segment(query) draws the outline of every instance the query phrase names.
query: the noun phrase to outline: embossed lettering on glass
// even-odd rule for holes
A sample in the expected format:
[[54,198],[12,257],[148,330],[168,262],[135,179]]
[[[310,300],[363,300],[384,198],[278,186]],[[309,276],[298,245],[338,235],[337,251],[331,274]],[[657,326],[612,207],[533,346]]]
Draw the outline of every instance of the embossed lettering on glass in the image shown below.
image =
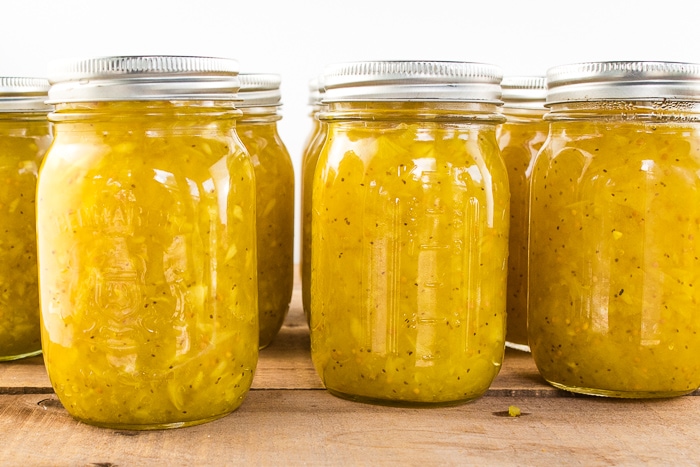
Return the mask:
[[56,139],[46,158],[38,183],[38,238],[45,361],[51,382],[64,407],[77,419],[94,425],[133,429],[168,428],[202,423],[228,414],[241,404],[251,384],[258,353],[254,175],[251,162],[234,129],[240,112],[234,105],[239,85],[236,61],[198,57],[143,57],[115,57],[70,61],[53,66],[50,98],[57,106],[50,118],[55,123]]

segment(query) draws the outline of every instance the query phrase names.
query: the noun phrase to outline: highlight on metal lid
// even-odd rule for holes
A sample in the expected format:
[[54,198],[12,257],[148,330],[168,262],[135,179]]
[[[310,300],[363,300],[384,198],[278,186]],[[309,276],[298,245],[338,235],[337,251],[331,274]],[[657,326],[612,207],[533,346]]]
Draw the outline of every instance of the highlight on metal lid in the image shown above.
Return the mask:
[[502,92],[502,99],[504,103],[504,107],[509,107],[525,109],[544,109],[545,102],[547,93],[546,80],[544,76],[524,76],[505,76],[501,82]]
[[138,100],[202,100],[235,101],[240,85],[238,76],[239,66],[236,60],[225,58],[185,56],[149,55],[147,56],[120,56],[77,59],[67,59],[50,62],[48,75],[51,86],[49,93],[49,103]]
[[280,89],[281,83],[281,77],[279,74],[265,73],[239,73],[240,84],[239,97],[240,100],[236,107],[243,108],[261,106],[281,106],[281,93]]
[[553,67],[547,71],[547,104],[604,100],[620,100],[624,101],[645,100],[681,100],[700,101],[700,64],[677,62],[645,61],[607,61],[570,64]]
[[323,74],[323,85],[325,89],[322,103],[357,101],[439,101],[480,102],[500,104],[502,71],[498,66],[483,63],[438,61],[364,61],[333,64],[326,67]]
[[53,108],[45,103],[50,85],[47,79],[34,77],[0,77],[0,112],[48,112]]
[[323,81],[323,75],[318,76],[313,78],[308,81],[308,90],[309,94],[308,105],[313,106],[317,106],[321,105],[324,92]]

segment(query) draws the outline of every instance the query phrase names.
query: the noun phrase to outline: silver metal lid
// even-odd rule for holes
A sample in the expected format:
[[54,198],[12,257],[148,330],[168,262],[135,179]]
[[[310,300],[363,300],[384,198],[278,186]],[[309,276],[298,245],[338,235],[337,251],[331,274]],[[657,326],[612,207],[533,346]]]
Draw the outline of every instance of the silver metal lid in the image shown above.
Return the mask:
[[324,91],[322,81],[323,83],[323,77],[321,76],[310,79],[308,83],[308,88],[309,96],[308,105],[313,106],[317,106],[321,105]]
[[0,77],[0,112],[49,112],[52,108],[45,103],[48,91],[50,86],[48,80],[42,78],[26,77]]
[[488,64],[464,62],[429,61],[369,61],[334,64],[326,67],[323,74],[323,84],[325,91],[322,103],[357,101],[439,101],[482,102],[500,104],[502,71],[499,67]]
[[236,105],[240,108],[263,106],[281,106],[281,94],[280,90],[281,82],[281,76],[277,74],[247,73],[239,74],[240,84],[239,96],[240,102]]
[[547,104],[604,100],[665,100],[700,101],[700,65],[691,63],[665,62],[614,61],[610,62],[595,62],[564,65],[551,68],[547,73]]
[[509,107],[523,109],[544,109],[545,102],[547,93],[546,80],[544,76],[505,76],[501,82],[502,92],[502,99],[504,103],[504,107]]
[[203,100],[236,101],[240,85],[238,75],[239,68],[237,60],[222,58],[179,56],[117,56],[83,59],[69,59],[56,61],[49,63],[49,80],[52,85],[49,91],[49,103],[140,100]]

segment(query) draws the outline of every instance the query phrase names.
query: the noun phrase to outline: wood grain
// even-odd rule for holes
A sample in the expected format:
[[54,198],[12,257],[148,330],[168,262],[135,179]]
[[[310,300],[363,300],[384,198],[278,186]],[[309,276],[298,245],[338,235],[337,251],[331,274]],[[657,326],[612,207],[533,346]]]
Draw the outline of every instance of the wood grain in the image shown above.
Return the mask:
[[[0,364],[0,465],[81,465],[104,466],[127,465],[283,465],[545,465],[549,464],[610,465],[700,465],[700,397],[685,397],[663,400],[622,400],[576,396],[549,386],[539,375],[530,354],[508,349],[501,371],[484,398],[456,407],[411,409],[384,407],[345,401],[326,393],[313,367],[309,347],[309,330],[302,312],[298,283],[290,312],[277,339],[261,353],[252,389],[241,407],[231,415],[203,425],[181,429],[146,432],[110,430],[81,424],[70,417],[53,393],[41,357]],[[516,418],[507,416],[510,404],[520,407],[522,415]]]
[[44,394],[53,392],[51,385],[44,366],[43,360],[41,356],[8,362],[0,362],[0,395],[5,394]]
[[[557,465],[568,464],[589,465],[691,465],[700,460],[700,398],[690,397],[651,401],[624,401],[596,398],[485,397],[458,407],[431,409],[404,409],[367,405],[340,400],[321,390],[300,391],[267,390],[251,392],[239,410],[220,420],[187,429],[146,432],[120,431],[96,428],[73,421],[52,395],[7,395],[0,397],[0,432],[4,433],[0,453],[0,465],[11,465],[260,465]],[[511,404],[517,404],[524,413],[518,419],[502,415]]]
[[[299,290],[296,288],[290,311],[280,332],[271,345],[261,351],[252,389],[323,389],[323,385],[312,364],[310,353],[309,330],[303,314]],[[529,354],[513,350],[507,349],[504,363],[500,373],[486,395],[510,396],[525,395],[542,397],[568,395],[546,384],[539,375]],[[45,394],[53,392],[41,356],[0,364],[0,394]]]
[[[295,288],[289,313],[279,334],[269,347],[261,351],[259,360],[252,386],[252,390],[270,390],[279,389],[298,390],[323,389],[323,385],[313,366],[310,354],[309,330],[301,307],[301,291],[297,281]],[[571,397],[570,393],[556,389],[545,382],[539,374],[530,354],[506,348],[506,354],[501,371],[492,384],[485,396],[532,397]],[[49,394],[53,392],[43,364],[42,356],[11,362],[0,363],[0,394]],[[700,395],[700,391],[696,391],[691,395]]]

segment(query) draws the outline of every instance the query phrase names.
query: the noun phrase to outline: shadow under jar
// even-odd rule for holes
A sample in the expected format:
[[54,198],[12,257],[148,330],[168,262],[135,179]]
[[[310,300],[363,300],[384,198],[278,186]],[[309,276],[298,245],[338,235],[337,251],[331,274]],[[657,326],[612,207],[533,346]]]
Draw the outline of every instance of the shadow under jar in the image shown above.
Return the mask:
[[500,94],[500,69],[489,65],[453,62],[364,62],[328,66],[324,74],[326,111],[320,116],[328,125],[328,137],[320,155],[313,187],[311,298],[311,351],[314,365],[327,389],[334,395],[353,400],[391,405],[450,405],[477,398],[487,390],[499,370],[504,356],[506,268],[508,233],[508,180],[495,137],[496,125],[503,120],[497,112]]
[[38,243],[42,313],[42,341],[48,374],[61,403],[72,416],[88,424],[121,429],[159,429],[198,424],[224,416],[240,406],[250,387],[258,356],[254,175],[252,164],[234,129],[240,112],[233,107],[239,85],[235,60],[195,57],[149,56],[143,57],[114,57],[58,62],[52,65],[50,99],[57,106],[50,118],[55,124],[55,141],[46,158],[38,180]]
[[658,62],[603,62],[559,66],[548,71],[549,136],[535,163],[532,178],[529,277],[529,334],[533,357],[542,376],[554,386],[578,393],[627,398],[668,397],[690,393],[700,386],[700,229],[700,65]]

